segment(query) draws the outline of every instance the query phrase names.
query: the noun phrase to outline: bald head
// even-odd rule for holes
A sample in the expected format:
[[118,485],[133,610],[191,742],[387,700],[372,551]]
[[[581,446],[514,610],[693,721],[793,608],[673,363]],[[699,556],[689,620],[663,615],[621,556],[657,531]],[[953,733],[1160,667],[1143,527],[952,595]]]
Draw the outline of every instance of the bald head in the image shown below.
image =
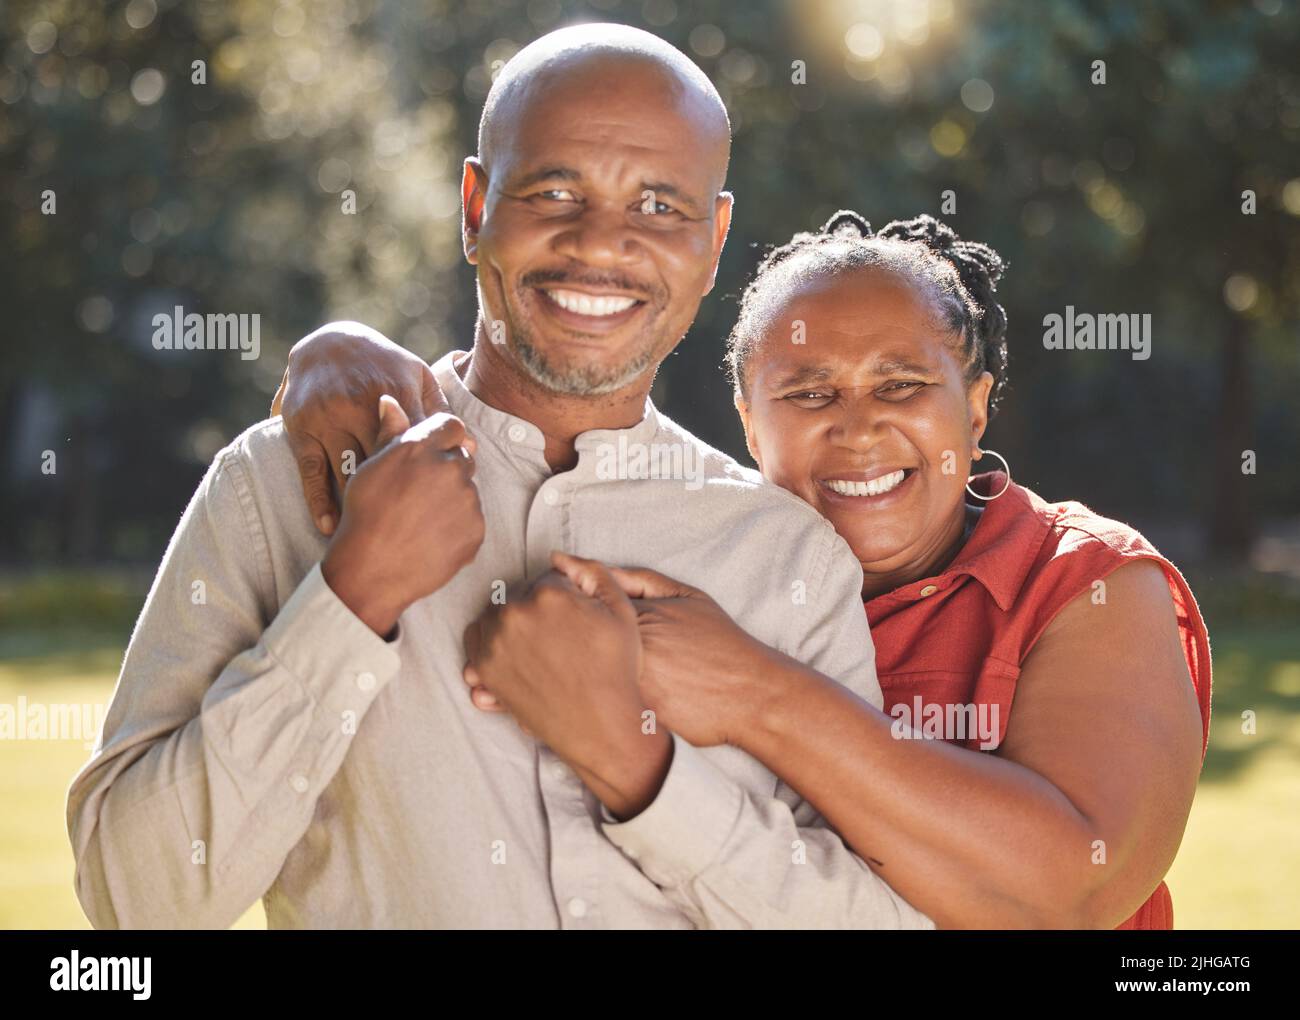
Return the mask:
[[485,101],[478,132],[479,158],[490,174],[503,140],[516,136],[521,119],[529,116],[535,105],[583,95],[595,101],[615,83],[624,90],[636,90],[649,110],[670,110],[689,120],[706,144],[710,159],[717,164],[717,187],[722,188],[730,152],[730,124],[724,103],[710,80],[684,53],[650,33],[618,24],[588,24],[553,31],[525,47],[501,68]]
[[[462,185],[465,257],[477,267],[481,317],[475,349],[522,385],[585,400],[626,392],[643,399],[657,366],[685,335],[702,299],[712,287],[730,221],[732,196],[723,190],[730,149],[730,127],[725,108],[708,78],[679,51],[646,32],[615,25],[589,25],[553,32],[525,48],[498,73],[480,122],[479,156],[466,159]],[[497,333],[489,340],[486,323]]]

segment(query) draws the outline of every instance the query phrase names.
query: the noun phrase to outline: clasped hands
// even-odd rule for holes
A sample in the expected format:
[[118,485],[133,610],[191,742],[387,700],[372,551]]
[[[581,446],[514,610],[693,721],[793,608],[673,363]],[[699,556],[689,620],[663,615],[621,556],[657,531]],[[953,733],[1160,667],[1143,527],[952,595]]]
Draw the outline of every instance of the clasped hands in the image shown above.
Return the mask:
[[673,741],[639,687],[645,668],[645,652],[630,594],[643,594],[645,585],[659,581],[643,576],[649,572],[622,570],[556,551],[552,555],[552,569],[528,586],[508,592],[504,604],[490,606],[465,630],[466,661],[463,674],[472,702],[483,711],[511,713],[521,727],[565,760],[616,817],[625,818],[638,813],[653,800],[670,766]]
[[757,725],[770,694],[780,688],[784,656],[748,635],[705,592],[650,569],[611,566],[558,551],[552,553],[552,569],[501,605],[492,605],[466,629],[464,678],[474,705],[487,712],[510,712],[521,726],[572,766],[584,783],[621,819],[636,814],[653,800],[671,763],[671,731],[695,746],[742,743],[747,728]]
[[[509,592],[503,605],[490,605],[464,633],[467,694],[481,711],[506,712],[569,765],[617,818],[632,817],[653,801],[671,764],[673,731],[696,747],[738,742],[763,703],[763,680],[778,653],[749,636],[704,592],[649,569],[613,567],[556,551],[549,571],[527,587]],[[399,616],[412,603],[440,589],[477,555],[486,530],[474,476],[474,445],[460,420],[439,412],[412,427],[396,401],[386,395],[379,403],[380,430],[374,450],[345,485],[341,518],[321,566],[323,578],[357,616],[379,635],[393,634]]]

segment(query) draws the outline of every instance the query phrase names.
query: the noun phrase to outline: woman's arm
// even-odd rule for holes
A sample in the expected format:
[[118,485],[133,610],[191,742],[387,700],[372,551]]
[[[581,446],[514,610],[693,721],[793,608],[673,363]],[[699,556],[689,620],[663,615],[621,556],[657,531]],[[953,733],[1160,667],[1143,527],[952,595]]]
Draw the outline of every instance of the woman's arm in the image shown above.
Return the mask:
[[1145,560],[1121,567],[1107,578],[1107,604],[1095,606],[1086,592],[1059,613],[1024,662],[1006,735],[996,754],[982,754],[932,740],[898,740],[891,736],[891,720],[824,677],[783,658],[766,657],[760,708],[743,716],[733,739],[811,801],[850,844],[906,899],[945,927],[1114,927],[1132,914],[1166,874],[1181,840],[1201,764],[1201,721],[1181,648],[1170,594],[1160,566]]
[[271,405],[271,414],[283,417],[313,520],[322,534],[331,535],[339,522],[340,510],[332,480],[341,492],[361,462],[373,453],[379,431],[378,400],[385,393],[395,398],[413,425],[438,412],[450,410],[428,364],[369,327],[356,322],[342,321],[327,324],[299,341],[290,352],[286,373]]
[[813,805],[855,850],[907,900],[944,927],[1112,927],[1132,915],[1163,877],[1180,843],[1201,763],[1200,713],[1183,657],[1170,592],[1159,565],[1141,561],[1121,567],[1107,578],[1107,604],[1094,606],[1088,592],[1060,611],[1023,664],[1006,736],[996,754],[979,753],[935,740],[896,740],[892,719],[832,680],[747,635],[706,594],[649,570],[614,570],[636,605],[645,657],[641,680],[643,696],[663,724],[697,746],[727,742],[746,749]]

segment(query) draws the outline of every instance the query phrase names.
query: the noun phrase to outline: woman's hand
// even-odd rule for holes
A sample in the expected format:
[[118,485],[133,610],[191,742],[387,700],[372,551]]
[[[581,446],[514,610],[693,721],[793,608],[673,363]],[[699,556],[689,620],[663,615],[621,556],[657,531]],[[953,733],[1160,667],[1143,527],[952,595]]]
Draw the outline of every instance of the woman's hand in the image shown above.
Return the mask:
[[641,695],[660,723],[696,746],[740,743],[743,732],[758,715],[764,702],[765,680],[775,662],[786,657],[746,633],[707,593],[646,568],[609,568],[635,607],[644,656],[640,680]]
[[[377,411],[380,395],[392,395],[414,426],[435,413],[450,411],[427,363],[364,324],[343,321],[327,324],[299,341],[290,352],[286,373],[271,405],[271,413],[282,415],[298,466],[312,518],[321,532],[330,536],[339,522],[339,506],[330,476],[342,492],[362,461],[374,452],[381,427]],[[465,443],[469,453],[475,453],[472,438]]]

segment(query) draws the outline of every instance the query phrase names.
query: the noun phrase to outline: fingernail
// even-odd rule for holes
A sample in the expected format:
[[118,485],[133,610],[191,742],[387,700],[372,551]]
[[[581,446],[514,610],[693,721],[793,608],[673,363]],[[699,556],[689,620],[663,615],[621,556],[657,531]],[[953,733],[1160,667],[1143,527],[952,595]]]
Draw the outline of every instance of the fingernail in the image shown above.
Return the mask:
[[330,514],[324,514],[319,517],[317,522],[320,530],[327,535],[332,534],[334,527],[334,517]]
[[496,697],[489,692],[483,691],[478,696],[481,704],[487,706],[494,706],[498,703]]

